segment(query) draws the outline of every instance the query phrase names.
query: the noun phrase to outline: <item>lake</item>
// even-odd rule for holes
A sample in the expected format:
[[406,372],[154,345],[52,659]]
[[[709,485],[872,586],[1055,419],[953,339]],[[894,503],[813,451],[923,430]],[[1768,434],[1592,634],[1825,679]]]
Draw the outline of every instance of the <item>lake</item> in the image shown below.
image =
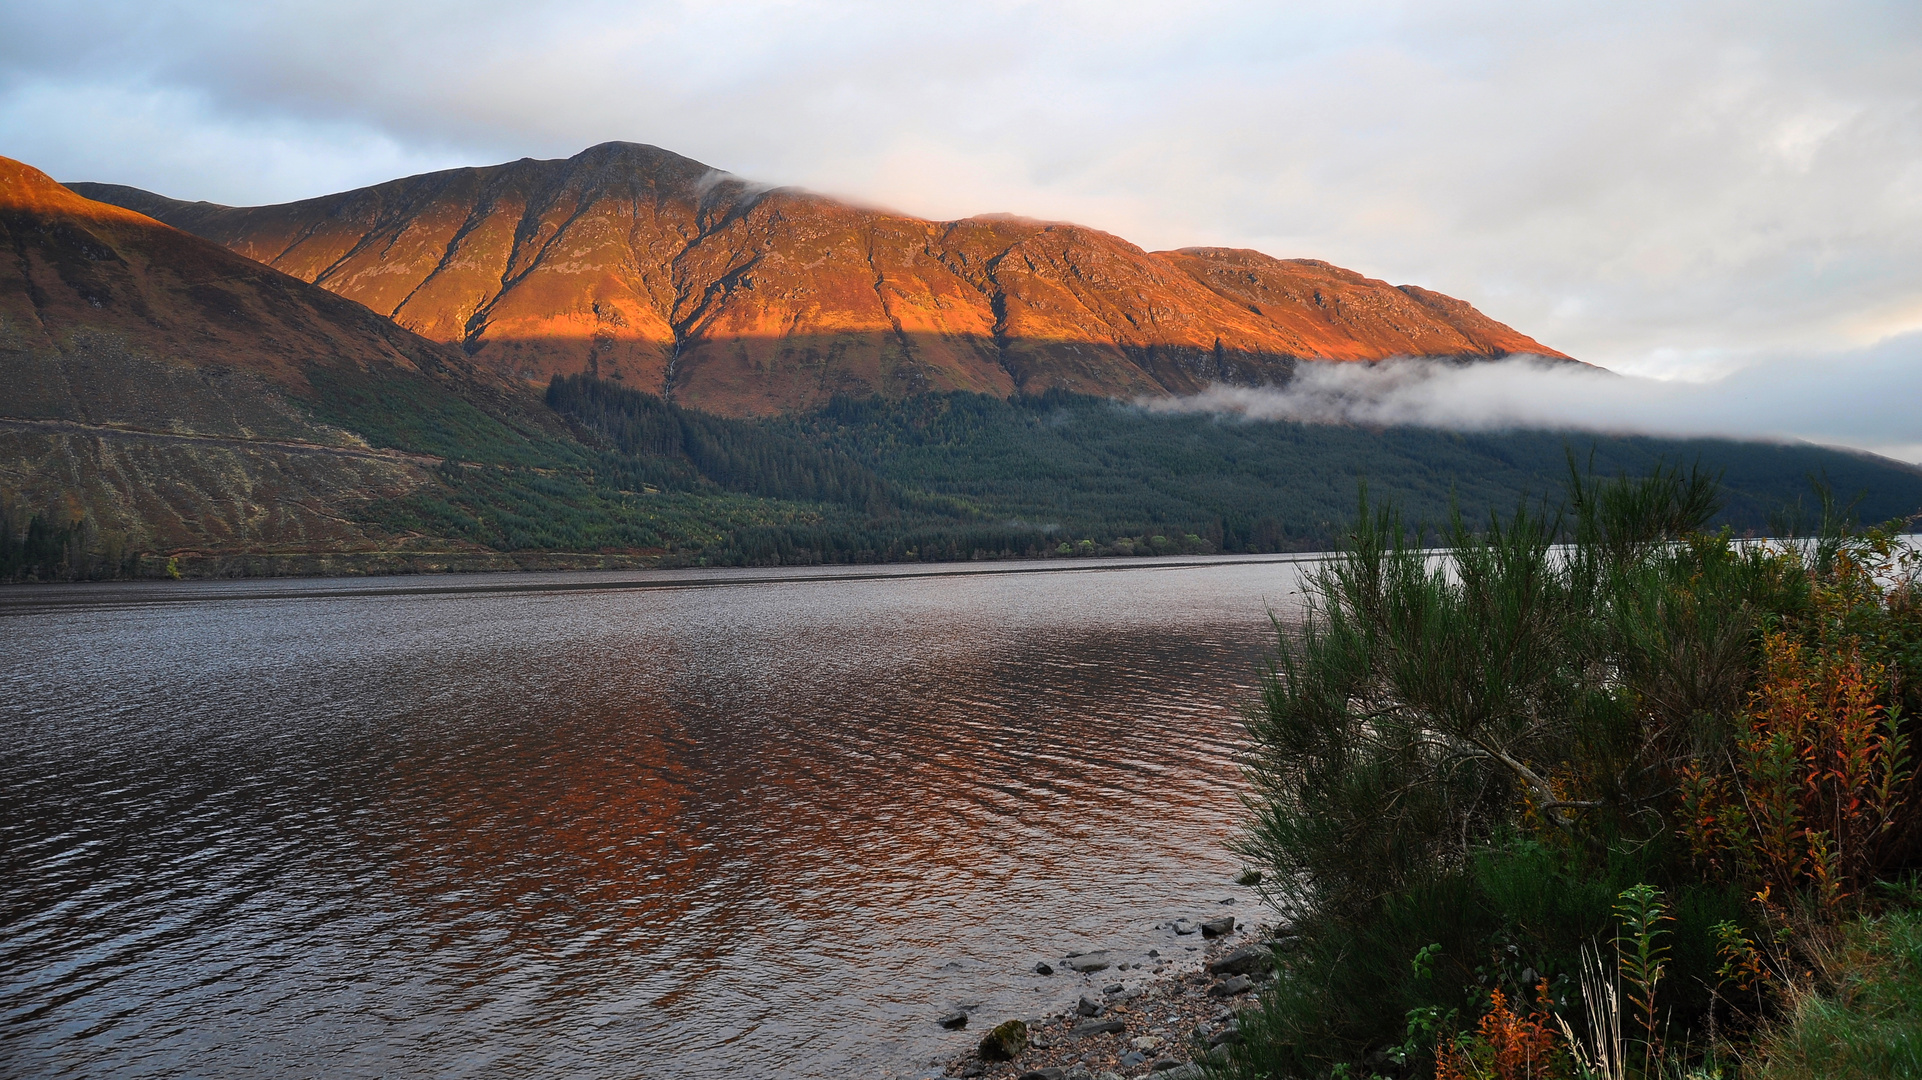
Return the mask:
[[[1225,843],[1241,823],[1238,715],[1274,642],[1269,617],[1297,606],[1303,561],[1260,558],[851,568],[38,586],[0,589],[0,906],[0,1073],[12,1076],[926,1077],[1001,1018],[1039,1016],[1071,1004],[1084,983],[1031,970],[1076,949],[1183,953],[1164,921],[1231,910],[1252,923],[1263,915]],[[956,1006],[974,1011],[973,1031],[945,1032],[932,1021]]]

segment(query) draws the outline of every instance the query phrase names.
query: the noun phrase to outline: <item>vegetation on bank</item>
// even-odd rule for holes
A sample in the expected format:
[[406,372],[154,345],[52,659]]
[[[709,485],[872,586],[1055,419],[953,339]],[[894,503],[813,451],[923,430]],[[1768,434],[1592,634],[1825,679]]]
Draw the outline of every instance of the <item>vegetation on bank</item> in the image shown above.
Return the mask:
[[1394,512],[1365,506],[1340,555],[1311,580],[1309,618],[1282,646],[1250,724],[1256,813],[1240,845],[1296,935],[1259,1007],[1246,1015],[1229,1071],[1239,1077],[1771,1077],[1922,1075],[1922,923],[1912,876],[1922,861],[1922,812],[1914,745],[1922,678],[1922,558],[1890,527],[1856,532],[1831,507],[1824,527],[1804,539],[1748,544],[1710,528],[1722,493],[1706,472],[1661,467],[1641,481],[1570,478],[1564,511],[1527,507],[1472,529],[1457,515],[1432,548]]
[[[501,553],[572,553],[675,564],[750,565],[1268,552],[1323,549],[1335,543],[1358,479],[1414,517],[1438,521],[1454,506],[1475,520],[1529,492],[1560,492],[1571,436],[1552,432],[1456,433],[1411,428],[1382,430],[1150,413],[1125,403],[1055,391],[1010,401],[957,391],[896,401],[836,399],[815,413],[764,419],[721,418],[589,376],[557,377],[540,400],[499,388],[443,382],[419,371],[343,368],[313,369],[303,404],[322,423],[356,434],[372,446],[440,457],[434,483],[406,496],[338,508],[368,533],[404,544],[446,542]],[[1724,497],[1711,523],[1755,534],[1818,473],[1840,491],[1862,495],[1861,511],[1873,520],[1922,509],[1922,472],[1819,447],[1581,436],[1573,444],[1599,474],[1639,474],[1657,459],[1697,460],[1724,476]],[[76,557],[14,559],[0,576],[39,579],[163,571],[169,552],[111,552],[88,518],[42,510],[43,528],[78,528],[62,539]],[[5,543],[25,546],[29,514],[8,531]]]
[[1787,1005],[1787,1016],[1764,1034],[1759,1049],[1757,1075],[1764,1080],[1868,1080],[1922,1076],[1922,912],[1913,893],[1900,897],[1885,914],[1860,918],[1840,928],[1840,945],[1826,957],[1825,970],[1832,973],[1831,985],[1823,992],[1802,994]]
[[28,512],[0,491],[0,581],[39,580],[97,580],[138,576],[141,555],[116,534],[103,535],[89,516],[68,508]]

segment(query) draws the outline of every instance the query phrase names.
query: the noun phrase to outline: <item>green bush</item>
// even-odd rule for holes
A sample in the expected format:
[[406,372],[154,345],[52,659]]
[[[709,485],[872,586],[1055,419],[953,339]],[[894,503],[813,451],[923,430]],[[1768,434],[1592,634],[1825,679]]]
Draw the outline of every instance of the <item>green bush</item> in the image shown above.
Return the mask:
[[[1433,1015],[1441,1034],[1471,1028],[1497,988],[1515,1003],[1532,1001],[1545,980],[1551,998],[1579,1015],[1581,949],[1609,945],[1619,928],[1615,909],[1621,892],[1662,873],[1661,860],[1644,851],[1616,851],[1599,866],[1573,848],[1510,834],[1481,847],[1464,864],[1383,896],[1362,919],[1313,916],[1299,921],[1300,945],[1284,957],[1281,977],[1259,1006],[1242,1017],[1246,1040],[1235,1056],[1239,1076],[1325,1076],[1344,1064],[1366,1077],[1370,1072],[1423,1074],[1432,1061],[1434,1038],[1417,1038],[1403,1062],[1396,1059],[1410,1038],[1410,1016]],[[1680,881],[1664,892],[1674,920],[1667,927],[1671,954],[1661,1004],[1677,1032],[1700,1026],[1706,1016],[1719,962],[1714,925],[1745,918],[1744,896],[1739,889]],[[1424,975],[1411,968],[1411,959],[1431,945],[1439,945]]]
[[[1769,877],[1702,838],[1727,835],[1760,790],[1741,753],[1764,700],[1800,702],[1794,746],[1857,746],[1853,757],[1808,765],[1803,805],[1840,815],[1862,805],[1914,805],[1913,771],[1856,769],[1848,763],[1903,755],[1912,735],[1901,678],[1850,683],[1884,696],[1841,728],[1820,681],[1782,682],[1799,669],[1765,662],[1790,640],[1836,662],[1819,670],[1904,671],[1922,627],[1922,564],[1887,530],[1854,535],[1834,519],[1808,543],[1746,544],[1701,530],[1717,513],[1717,483],[1699,470],[1659,469],[1643,480],[1598,483],[1572,470],[1565,512],[1526,507],[1473,531],[1457,517],[1436,549],[1390,511],[1364,511],[1342,554],[1310,579],[1307,621],[1285,636],[1250,723],[1254,813],[1238,850],[1268,872],[1262,891],[1292,924],[1300,943],[1246,1028],[1234,1065],[1241,1076],[1412,1075],[1430,1068],[1436,1040],[1469,1031],[1496,992],[1525,1004],[1540,988],[1579,1035],[1581,950],[1594,947],[1624,974],[1623,1014],[1642,1071],[1681,1068],[1721,1039],[1765,1023],[1784,995],[1771,991],[1738,1010],[1722,993],[1730,943],[1746,942],[1778,970],[1824,969],[1814,922],[1865,904],[1809,858]],[[1886,812],[1871,845],[1855,842],[1864,874],[1897,873],[1917,856],[1916,814]],[[1825,820],[1805,815],[1787,851],[1825,850]],[[1610,948],[1640,915],[1660,910],[1635,950]],[[1700,819],[1703,806],[1721,807],[1727,823]],[[1430,963],[1418,974],[1409,961],[1431,945]],[[1720,803],[1685,797],[1707,784]]]

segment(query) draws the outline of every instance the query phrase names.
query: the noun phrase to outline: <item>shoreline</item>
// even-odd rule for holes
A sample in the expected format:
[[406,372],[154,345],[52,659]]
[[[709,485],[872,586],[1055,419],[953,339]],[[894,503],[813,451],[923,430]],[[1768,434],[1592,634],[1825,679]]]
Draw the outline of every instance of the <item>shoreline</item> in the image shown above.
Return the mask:
[[[1215,937],[1202,936],[1202,920],[1179,919],[1161,926],[1167,941],[1141,956],[1123,957],[1105,950],[1076,954],[1050,964],[1055,974],[1082,983],[1078,1006],[1037,1017],[967,1017],[967,1028],[976,1047],[945,1060],[937,1076],[989,1080],[1109,1080],[1151,1076],[1177,1080],[1197,1080],[1204,1075],[1197,1063],[1238,1037],[1237,1013],[1252,1006],[1255,992],[1271,977],[1273,945],[1287,938],[1275,926],[1242,921],[1237,914],[1233,930]],[[982,1047],[1014,1020],[1022,1024],[1026,1044],[1006,1060],[983,1059]],[[1080,972],[1070,964],[1105,958],[1111,962]],[[1189,933],[1176,932],[1182,922],[1193,928]]]
[[91,603],[187,603],[212,600],[292,600],[435,595],[461,595],[715,588],[738,585],[804,584],[1133,571],[1176,571],[1251,565],[1288,565],[1324,560],[1326,552],[1084,559],[996,560],[933,563],[822,564],[784,567],[683,567],[650,569],[511,571],[261,578],[128,579],[86,582],[16,582],[0,584],[0,610],[21,605],[76,606]]

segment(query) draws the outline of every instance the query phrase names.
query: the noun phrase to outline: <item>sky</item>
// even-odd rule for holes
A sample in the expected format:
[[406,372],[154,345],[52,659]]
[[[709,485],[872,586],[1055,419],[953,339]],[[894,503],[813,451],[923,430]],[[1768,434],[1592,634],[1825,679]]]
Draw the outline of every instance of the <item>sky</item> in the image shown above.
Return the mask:
[[[566,155],[614,138],[655,144],[759,182],[789,184],[936,219],[999,211],[1090,224],[1152,249],[1209,243],[1319,259],[1460,297],[1549,345],[1627,377],[1590,416],[1584,390],[1545,413],[1579,426],[1813,438],[1921,460],[1922,352],[1922,3],[1452,2],[1095,3],[579,2],[65,0],[0,5],[0,151],[64,179],[127,183],[176,197],[242,204],[287,201],[439,168]],[[1512,385],[1549,393],[1526,365],[1502,365]],[[1351,390],[1386,394],[1393,379]]]

